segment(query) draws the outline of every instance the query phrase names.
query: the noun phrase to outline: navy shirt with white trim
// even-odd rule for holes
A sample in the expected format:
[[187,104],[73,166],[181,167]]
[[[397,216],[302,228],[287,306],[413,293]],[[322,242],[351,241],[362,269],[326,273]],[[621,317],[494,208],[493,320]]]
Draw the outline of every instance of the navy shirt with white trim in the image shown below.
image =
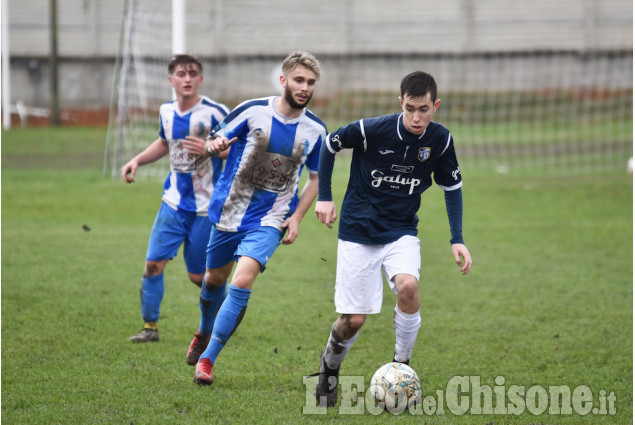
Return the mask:
[[[332,200],[331,189],[331,177],[334,154],[343,149],[352,149],[351,169],[347,191],[342,204],[339,228],[339,239],[366,244],[383,244],[395,241],[405,235],[417,236],[418,212],[420,206],[421,194],[431,186],[433,177],[436,184],[448,193],[453,191],[460,196],[462,181],[452,137],[448,129],[435,122],[431,122],[422,135],[415,135],[405,129],[401,114],[391,114],[384,116],[356,121],[328,135],[325,145],[329,152],[324,152],[320,159],[320,187],[318,200]],[[458,232],[454,227],[452,238]],[[462,202],[459,215],[462,219]],[[461,244],[460,227],[458,233]]]

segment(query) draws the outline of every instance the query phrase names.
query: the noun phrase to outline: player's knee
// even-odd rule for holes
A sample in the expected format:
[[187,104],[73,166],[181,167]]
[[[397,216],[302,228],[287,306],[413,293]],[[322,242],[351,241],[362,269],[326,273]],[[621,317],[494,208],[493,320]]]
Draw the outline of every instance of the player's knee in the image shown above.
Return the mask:
[[398,286],[398,293],[400,298],[413,299],[418,299],[419,295],[419,289],[418,280],[413,276],[407,276],[402,280]]
[[204,275],[205,274],[195,274],[188,272],[188,276],[191,282],[198,286],[199,287],[201,287],[203,281]]
[[347,339],[353,336],[363,325],[365,323],[366,315],[360,314],[344,314],[338,319],[338,323],[335,324],[338,329],[338,333],[343,336]]
[[155,276],[161,274],[163,271],[165,266],[165,262],[147,261],[146,262],[144,270],[144,276]]
[[351,315],[351,319],[350,324],[351,328],[356,330],[358,331],[364,325],[366,317],[366,315]]
[[225,278],[217,273],[212,272],[208,271],[204,276],[204,281],[207,288],[207,289],[211,291],[220,286],[225,282]]

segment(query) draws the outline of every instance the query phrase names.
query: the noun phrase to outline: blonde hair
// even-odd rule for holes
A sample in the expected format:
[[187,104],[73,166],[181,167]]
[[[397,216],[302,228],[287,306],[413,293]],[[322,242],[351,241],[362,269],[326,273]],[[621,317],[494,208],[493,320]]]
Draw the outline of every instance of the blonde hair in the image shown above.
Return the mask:
[[317,79],[319,79],[321,71],[320,64],[318,60],[311,54],[307,52],[301,51],[292,51],[287,57],[284,61],[282,65],[282,69],[283,75],[286,75],[298,66],[300,65],[304,66],[309,69],[316,74]]

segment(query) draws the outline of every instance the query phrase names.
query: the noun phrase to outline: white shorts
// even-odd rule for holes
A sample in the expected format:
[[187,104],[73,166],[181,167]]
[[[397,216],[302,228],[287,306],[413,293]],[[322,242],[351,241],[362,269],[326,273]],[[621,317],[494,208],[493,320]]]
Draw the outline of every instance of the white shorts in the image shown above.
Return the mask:
[[336,312],[340,314],[376,314],[381,311],[383,296],[383,272],[392,291],[396,294],[396,289],[393,280],[395,275],[403,273],[415,276],[419,281],[421,260],[419,238],[410,235],[401,237],[397,241],[382,245],[368,245],[339,240],[338,247],[335,292],[334,296]]

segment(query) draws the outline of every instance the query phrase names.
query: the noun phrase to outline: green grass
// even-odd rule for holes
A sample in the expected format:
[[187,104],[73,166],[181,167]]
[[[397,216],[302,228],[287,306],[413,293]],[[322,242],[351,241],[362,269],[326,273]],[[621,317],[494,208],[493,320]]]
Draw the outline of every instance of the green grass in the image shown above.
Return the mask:
[[[444,390],[453,376],[479,376],[482,385],[495,386],[495,377],[504,376],[506,386],[589,386],[596,400],[600,390],[616,394],[616,415],[467,415],[455,416],[445,407],[445,415],[345,415],[336,408],[323,415],[302,415],[306,394],[303,377],[317,371],[319,356],[336,315],[332,305],[337,233],[320,225],[309,211],[296,244],[280,247],[264,273],[258,278],[245,319],[219,357],[215,370],[216,382],[209,388],[192,383],[193,368],[184,364],[185,353],[199,319],[198,288],[188,282],[180,254],[166,269],[166,292],[162,308],[160,343],[134,346],[126,339],[141,327],[138,292],[150,227],[160,201],[161,183],[141,181],[132,185],[102,179],[101,156],[105,141],[105,129],[34,129],[2,132],[2,421],[11,424],[81,424],[318,423],[547,424],[632,424],[633,410],[633,292],[633,219],[632,177],[618,174],[558,177],[474,175],[464,168],[465,237],[475,263],[471,274],[462,277],[450,256],[448,227],[441,190],[432,187],[423,197],[420,226],[422,245],[422,325],[411,364],[420,375],[425,396]],[[392,322],[393,295],[386,291],[383,312],[368,320],[342,368],[342,376],[361,376],[367,386],[375,369],[392,358],[394,341]],[[338,158],[334,179],[338,204],[344,191],[348,167],[345,158]]]

